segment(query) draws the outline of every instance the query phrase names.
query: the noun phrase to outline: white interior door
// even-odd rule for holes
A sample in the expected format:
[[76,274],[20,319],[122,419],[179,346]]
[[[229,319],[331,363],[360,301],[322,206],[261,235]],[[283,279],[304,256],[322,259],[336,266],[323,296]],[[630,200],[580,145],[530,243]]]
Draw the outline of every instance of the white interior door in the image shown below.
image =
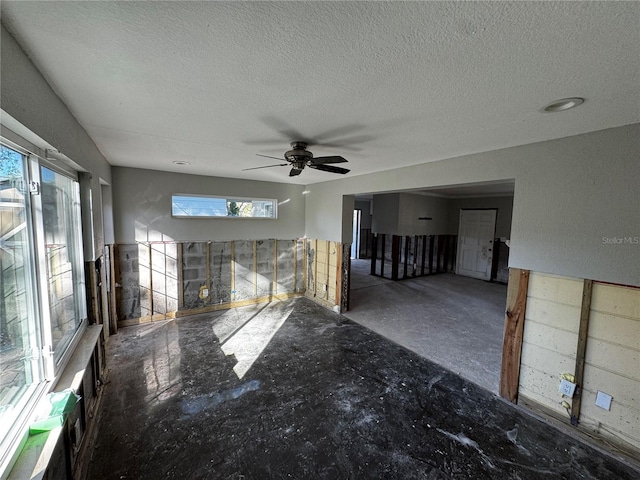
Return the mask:
[[456,270],[457,274],[486,280],[490,280],[491,276],[493,253],[493,243],[495,231],[496,210],[461,210],[460,216]]

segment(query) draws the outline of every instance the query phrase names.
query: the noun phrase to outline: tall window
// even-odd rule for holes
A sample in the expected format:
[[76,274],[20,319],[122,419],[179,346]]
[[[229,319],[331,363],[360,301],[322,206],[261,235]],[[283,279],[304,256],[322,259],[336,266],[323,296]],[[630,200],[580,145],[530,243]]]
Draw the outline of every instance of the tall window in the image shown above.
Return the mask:
[[81,249],[79,189],[78,182],[41,166],[41,179],[42,205],[46,262],[46,272],[51,323],[52,345],[56,360],[60,358],[86,315],[86,306],[84,298],[84,284]]
[[34,249],[29,206],[28,180],[25,156],[0,145],[0,439],[10,439],[10,431],[15,427],[16,421],[31,399],[37,386],[43,379],[43,365],[40,353],[42,345],[41,340],[39,318],[35,308]]
[[70,348],[86,318],[86,308],[81,237],[81,224],[78,183],[72,178],[41,165],[35,157],[29,158],[15,150],[0,144],[0,468],[5,466],[8,458],[15,450],[28,421],[28,415],[35,403],[50,385],[45,381],[59,375],[63,363],[71,352]]

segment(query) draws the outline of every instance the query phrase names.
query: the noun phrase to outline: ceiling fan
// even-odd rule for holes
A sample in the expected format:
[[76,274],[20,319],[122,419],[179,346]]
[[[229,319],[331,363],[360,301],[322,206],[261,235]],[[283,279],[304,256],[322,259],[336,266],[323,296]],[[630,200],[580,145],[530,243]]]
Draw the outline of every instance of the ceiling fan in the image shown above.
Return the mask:
[[[282,163],[245,169],[242,171],[281,166],[287,166],[291,164],[292,168],[288,175],[292,177],[299,175],[305,167],[311,168],[332,173],[347,174],[350,170],[328,164],[343,163],[348,161],[340,156],[334,156],[314,157],[312,153],[307,150],[308,143],[297,141],[291,143],[291,150],[284,153],[284,160],[288,163]],[[282,160],[281,158],[257,154],[257,156]]]

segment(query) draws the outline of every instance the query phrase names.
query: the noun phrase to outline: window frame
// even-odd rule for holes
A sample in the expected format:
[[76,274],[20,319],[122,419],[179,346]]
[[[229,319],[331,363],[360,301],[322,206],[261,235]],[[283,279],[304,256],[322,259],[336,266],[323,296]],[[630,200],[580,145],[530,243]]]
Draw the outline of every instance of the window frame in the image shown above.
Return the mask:
[[[269,220],[278,220],[278,199],[270,198],[251,197],[223,195],[209,195],[185,193],[173,193],[171,196],[171,214],[172,218],[181,219],[214,219]],[[200,198],[225,200],[226,203],[239,201],[254,202],[271,202],[273,212],[272,216],[251,216],[219,215],[190,215],[186,214],[182,215],[174,213],[174,197],[181,197]]]
[[[15,407],[16,414],[4,438],[0,440],[0,476],[4,477],[10,470],[29,434],[29,428],[35,412],[43,398],[54,389],[65,368],[76,351],[88,324],[88,314],[85,295],[80,295],[80,301],[85,302],[85,315],[80,320],[70,340],[64,347],[63,353],[57,357],[51,350],[52,343],[52,328],[46,268],[42,198],[40,192],[34,196],[27,187],[28,192],[25,196],[26,213],[29,218],[27,229],[30,244],[28,272],[32,289],[27,289],[30,313],[34,316],[34,330],[29,339],[32,350],[38,352],[38,358],[32,362],[39,362],[40,375],[38,381],[30,385]],[[31,187],[35,181],[40,188],[42,184],[41,167],[49,169],[78,183],[78,172],[67,166],[51,162],[46,159],[43,151],[2,125],[0,136],[0,142],[4,147],[17,152],[23,156],[24,178]],[[77,219],[79,223],[77,232],[79,269],[83,278],[85,266],[83,251],[83,226],[81,214]]]

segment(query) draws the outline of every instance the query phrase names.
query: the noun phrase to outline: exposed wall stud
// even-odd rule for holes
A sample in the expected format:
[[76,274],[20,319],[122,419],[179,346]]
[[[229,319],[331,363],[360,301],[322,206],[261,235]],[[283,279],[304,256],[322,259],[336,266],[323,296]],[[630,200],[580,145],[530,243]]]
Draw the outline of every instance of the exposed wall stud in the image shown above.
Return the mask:
[[255,239],[253,242],[253,296],[255,297],[257,296],[258,288],[258,284],[257,261],[257,242]]
[[509,273],[509,280],[507,294],[507,305],[505,321],[505,328],[502,357],[500,385],[500,395],[513,403],[517,403],[523,336],[526,307],[529,277],[529,271],[520,269],[512,268]]
[[277,246],[278,242],[277,239],[274,239],[273,263],[273,275],[272,292],[276,295],[278,292],[278,251]]
[[230,294],[230,298],[232,302],[235,300],[235,242],[231,240],[231,253],[230,257],[231,261],[231,274],[230,289],[231,287]]
[[593,282],[592,280],[585,279],[583,289],[577,349],[576,355],[575,378],[575,384],[579,387],[572,399],[571,412],[571,424],[575,426],[578,424],[580,415],[582,395],[584,379],[584,373],[587,343],[588,332]]
[[183,260],[183,243],[177,243],[177,268],[178,298],[178,309],[184,308],[184,282],[183,267],[184,269]]

